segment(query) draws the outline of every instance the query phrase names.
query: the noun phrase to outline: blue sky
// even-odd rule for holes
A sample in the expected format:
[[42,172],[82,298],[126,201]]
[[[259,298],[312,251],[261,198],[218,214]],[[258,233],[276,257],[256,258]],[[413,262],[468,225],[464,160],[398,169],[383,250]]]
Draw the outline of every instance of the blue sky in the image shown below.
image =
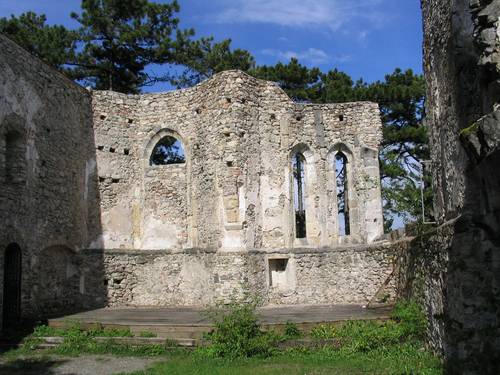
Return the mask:
[[[368,82],[381,79],[397,67],[421,72],[421,51],[422,35],[420,0],[209,0],[179,0],[181,27],[193,27],[199,37],[212,35],[218,40],[232,38],[234,47],[249,50],[255,57],[258,64],[274,64],[278,61],[286,62],[292,57],[298,57],[302,64],[318,67],[325,71],[335,68],[347,72],[355,79],[363,77]],[[0,16],[16,15],[29,10],[46,14],[49,23],[73,27],[78,26],[69,17],[70,11],[79,11],[80,0],[0,0]],[[146,91],[157,91],[167,88],[159,85]]]

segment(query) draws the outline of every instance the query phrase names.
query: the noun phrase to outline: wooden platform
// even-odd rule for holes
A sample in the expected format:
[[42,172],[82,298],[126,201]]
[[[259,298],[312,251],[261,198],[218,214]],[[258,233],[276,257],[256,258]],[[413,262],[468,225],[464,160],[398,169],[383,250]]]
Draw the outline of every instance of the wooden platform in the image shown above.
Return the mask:
[[[110,308],[93,310],[49,320],[49,325],[53,327],[69,327],[77,322],[83,327],[128,328],[133,333],[138,335],[142,332],[153,332],[159,337],[174,339],[200,339],[204,332],[209,332],[212,327],[202,308],[188,307],[156,307],[152,308],[142,307],[130,307],[128,308]],[[365,308],[360,305],[304,305],[300,306],[275,306],[258,308],[257,313],[263,328],[274,328],[279,330],[287,322],[293,322],[303,331],[308,331],[315,325],[319,323],[336,323],[348,320],[388,319],[392,308],[388,306],[373,308]]]
[[[210,322],[204,314],[205,309],[190,307],[131,307],[127,308],[109,308],[94,310],[48,320],[51,327],[68,327],[78,322],[82,327],[129,328],[134,335],[144,331],[156,333],[159,337],[174,339],[200,339],[204,332],[209,332],[212,327]],[[279,330],[287,322],[293,322],[303,331],[308,331],[315,325],[322,323],[336,323],[348,320],[381,320],[389,318],[392,307],[365,308],[360,305],[295,305],[293,306],[284,306],[262,307],[257,310],[260,322],[265,329],[274,328]]]

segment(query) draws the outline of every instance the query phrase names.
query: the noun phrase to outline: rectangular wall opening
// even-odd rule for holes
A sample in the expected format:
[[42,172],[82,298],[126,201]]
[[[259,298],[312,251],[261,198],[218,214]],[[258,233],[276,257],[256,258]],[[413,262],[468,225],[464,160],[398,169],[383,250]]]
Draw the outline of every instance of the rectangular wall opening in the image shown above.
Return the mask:
[[269,282],[270,286],[277,287],[287,287],[287,278],[288,258],[279,258],[277,259],[269,259]]

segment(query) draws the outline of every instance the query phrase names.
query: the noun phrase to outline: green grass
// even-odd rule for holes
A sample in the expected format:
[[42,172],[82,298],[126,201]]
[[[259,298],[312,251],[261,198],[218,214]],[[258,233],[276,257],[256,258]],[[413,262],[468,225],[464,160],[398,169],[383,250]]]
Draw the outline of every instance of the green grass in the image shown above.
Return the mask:
[[[157,356],[172,352],[172,342],[166,339],[164,345],[158,344],[154,344],[135,346],[116,342],[113,338],[120,337],[133,337],[132,333],[127,329],[94,329],[84,330],[77,323],[68,329],[61,329],[44,326],[35,327],[33,334],[26,338],[22,347],[5,353],[3,357],[9,359],[33,354],[34,349],[41,343],[43,337],[63,337],[63,342],[54,348],[50,349],[44,350],[44,354],[51,354],[71,356],[77,356],[81,354],[108,354],[120,356]],[[98,338],[105,338],[105,340],[95,340]]]
[[438,359],[423,350],[418,346],[404,344],[395,348],[372,351],[368,353],[348,353],[330,350],[322,350],[310,352],[291,351],[267,358],[242,358],[233,360],[209,358],[196,356],[174,356],[165,362],[159,363],[144,371],[134,373],[134,375],[158,375],[163,374],[174,375],[178,374],[215,375],[272,375],[285,374],[289,375],[322,374],[410,374],[434,375],[441,374],[441,366]]
[[90,337],[133,337],[133,335],[129,329],[106,328],[102,328],[86,329],[81,328],[79,324],[75,323],[69,328],[55,328],[48,326],[44,325],[38,326],[34,329],[32,336],[37,337],[71,337],[84,335]]
[[153,338],[158,336],[154,333],[149,331],[142,331],[139,333],[139,337],[144,338]]

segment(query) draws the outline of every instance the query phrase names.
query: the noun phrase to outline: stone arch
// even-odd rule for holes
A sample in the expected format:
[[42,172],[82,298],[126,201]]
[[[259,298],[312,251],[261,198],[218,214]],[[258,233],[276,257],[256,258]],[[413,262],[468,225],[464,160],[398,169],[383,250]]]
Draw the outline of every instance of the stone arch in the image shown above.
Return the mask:
[[331,237],[338,238],[336,239],[355,237],[359,234],[359,225],[357,224],[358,208],[358,203],[356,199],[356,194],[354,181],[355,177],[354,171],[355,161],[354,155],[349,146],[344,143],[336,143],[330,150],[327,156],[327,171],[328,175],[327,184],[328,206],[329,226],[328,231]]
[[17,243],[13,242],[6,247],[4,252],[3,267],[3,276],[2,321],[2,326],[5,327],[16,323],[20,320],[21,314],[21,296],[22,288],[21,284],[22,280],[22,252],[20,247]]
[[[314,188],[316,181],[316,177],[315,156],[309,146],[303,143],[299,143],[292,147],[288,157],[290,185],[290,216],[289,224],[292,229],[292,242],[296,245],[306,245],[313,244],[313,239],[317,230],[317,221],[314,202],[315,193]],[[303,167],[297,168],[298,160]],[[299,179],[297,173],[299,172],[303,175]],[[303,225],[302,229],[298,225]]]

